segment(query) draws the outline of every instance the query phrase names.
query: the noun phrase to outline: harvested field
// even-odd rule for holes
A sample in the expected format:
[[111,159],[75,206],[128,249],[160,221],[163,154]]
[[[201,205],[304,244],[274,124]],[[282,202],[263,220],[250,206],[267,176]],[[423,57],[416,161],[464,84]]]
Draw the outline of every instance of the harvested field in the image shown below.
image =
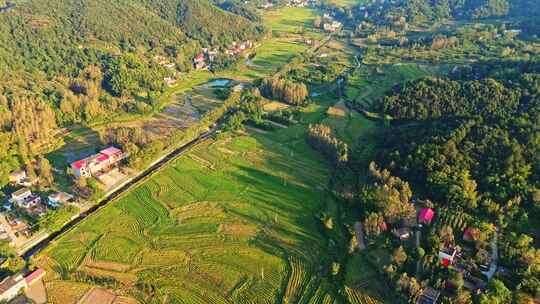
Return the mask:
[[113,293],[107,290],[100,288],[94,288],[82,297],[78,303],[79,304],[111,304],[115,301],[116,297],[117,296]]

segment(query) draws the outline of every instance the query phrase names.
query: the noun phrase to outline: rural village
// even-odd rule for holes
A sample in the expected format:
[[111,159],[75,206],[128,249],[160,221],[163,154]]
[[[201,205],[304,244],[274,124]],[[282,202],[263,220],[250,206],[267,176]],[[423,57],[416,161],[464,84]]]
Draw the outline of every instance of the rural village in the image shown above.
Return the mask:
[[[471,173],[481,161],[459,155],[485,137],[480,127],[487,120],[500,136],[507,136],[500,116],[484,113],[470,105],[465,115],[452,105],[453,116],[434,117],[448,110],[416,108],[407,103],[419,95],[431,101],[428,85],[439,86],[438,94],[461,90],[454,96],[485,95],[485,91],[470,92],[498,67],[478,68],[476,62],[497,53],[528,58],[540,55],[540,48],[509,42],[526,33],[517,24],[471,26],[456,20],[427,29],[428,17],[416,20],[385,11],[399,1],[286,0],[282,1],[240,1],[230,11],[252,22],[250,12],[238,9],[242,3],[263,16],[258,22],[277,27],[264,36],[199,42],[181,59],[162,49],[145,55],[147,65],[157,69],[158,95],[143,86],[144,76],[136,81],[141,88],[100,97],[99,102],[140,111],[82,127],[64,128],[62,135],[94,138],[67,151],[55,146],[52,154],[35,155],[5,175],[9,182],[0,189],[0,242],[7,247],[0,256],[0,303],[28,303],[115,304],[156,303],[340,303],[363,304],[403,303],[426,304],[539,304],[532,294],[540,295],[540,250],[536,247],[540,191],[534,182],[518,176],[504,186],[506,175],[518,172],[534,180],[536,168],[523,160],[538,151],[524,153],[516,141],[504,140],[508,163],[516,159],[525,168],[512,168],[484,180]],[[86,70],[70,83],[68,96],[86,103],[77,90],[92,82],[106,83],[114,73],[133,63],[129,58],[100,72]],[[533,101],[539,82],[525,77],[518,82],[502,82],[486,91],[517,90],[506,95]],[[528,132],[536,127],[527,112],[516,125]],[[0,4],[0,15],[17,11],[20,2]],[[474,151],[490,160],[498,170],[500,155]],[[432,136],[428,144],[416,139],[418,127],[422,136]],[[120,50],[138,50],[122,39]],[[516,277],[524,279],[511,287],[503,287]],[[537,86],[519,91],[529,80]],[[533,75],[535,67],[518,67]],[[524,293],[529,301],[517,302]],[[84,115],[93,111],[87,103]],[[443,74],[451,84],[444,87]],[[474,50],[457,51],[466,45]],[[490,110],[502,108],[488,103]]]

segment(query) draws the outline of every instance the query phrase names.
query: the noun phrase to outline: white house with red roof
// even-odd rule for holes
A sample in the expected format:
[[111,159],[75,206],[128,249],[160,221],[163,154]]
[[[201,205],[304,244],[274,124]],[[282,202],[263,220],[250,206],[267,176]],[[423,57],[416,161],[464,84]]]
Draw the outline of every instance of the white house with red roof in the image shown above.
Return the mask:
[[20,273],[10,276],[1,281],[0,282],[0,301],[10,301],[18,295],[22,289],[27,288],[36,282],[42,279],[46,273],[45,269],[39,268],[38,269],[29,274],[25,277]]
[[89,177],[100,172],[107,171],[118,164],[122,160],[126,158],[127,156],[123,151],[115,147],[112,146],[100,151],[98,154],[96,154],[88,157],[84,159],[78,160],[74,162],[70,165],[72,171],[75,177]]

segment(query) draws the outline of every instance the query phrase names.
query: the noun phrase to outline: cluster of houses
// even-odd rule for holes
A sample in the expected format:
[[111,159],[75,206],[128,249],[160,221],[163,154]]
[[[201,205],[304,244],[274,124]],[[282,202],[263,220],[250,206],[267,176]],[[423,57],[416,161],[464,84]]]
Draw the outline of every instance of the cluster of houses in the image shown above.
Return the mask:
[[[288,7],[308,7],[317,5],[315,0],[289,0],[284,4]],[[267,9],[265,10],[271,9],[275,6],[272,2],[268,1],[268,2],[263,3],[258,6],[259,9]]]
[[[220,50],[216,48],[211,49],[209,48],[203,48],[201,53],[197,54],[193,59],[193,64],[195,69],[200,70],[208,68],[216,59],[219,54],[220,54]],[[248,49],[254,48],[254,42],[250,40],[247,40],[243,42],[233,42],[228,48],[223,51],[223,53],[231,57],[236,56]]]
[[5,221],[0,224],[0,240],[8,240],[13,243],[19,236],[29,237],[31,235],[30,228],[23,218],[21,212],[35,216],[43,216],[47,211],[49,207],[56,208],[69,203],[74,203],[75,199],[73,195],[63,192],[52,192],[44,202],[41,195],[33,192],[30,187],[37,183],[28,179],[26,171],[22,170],[18,170],[10,173],[10,181],[12,186],[23,186],[12,193],[4,202],[2,206],[4,213],[1,213],[0,216],[5,217]]
[[[473,292],[483,291],[487,286],[486,277],[488,281],[494,274],[497,267],[497,254],[496,245],[492,241],[494,247],[491,253],[487,252],[484,261],[479,265],[474,264],[480,271],[483,276],[472,273],[470,265],[473,248],[464,244],[457,245],[453,244],[444,244],[438,253],[438,261],[442,267],[452,267],[452,270],[462,273],[464,280],[464,287]],[[433,221],[435,217],[435,211],[430,208],[421,208],[415,217],[403,219],[397,227],[391,230],[392,234],[400,240],[410,240],[415,234],[415,230],[425,225],[430,225]],[[416,304],[429,304],[436,303],[440,295],[440,291],[436,290],[431,287],[426,287],[417,300]],[[463,240],[467,242],[472,242],[479,239],[480,231],[478,228],[467,227],[463,232]],[[388,225],[383,222],[380,227],[382,231],[388,230]],[[420,235],[416,232],[417,239]]]
[[30,287],[39,281],[45,276],[46,272],[43,268],[38,268],[38,269],[28,274],[22,273],[18,273],[14,275],[4,278],[0,283],[0,302],[6,302],[11,300],[18,296],[22,290]]
[[[60,191],[49,193],[48,197],[40,193],[34,193],[31,188],[38,183],[37,178],[33,179],[29,177],[26,171],[21,169],[15,171],[10,174],[9,179],[11,187],[20,187],[16,191],[12,192],[2,205],[4,213],[0,213],[0,216],[5,217],[5,221],[0,224],[0,240],[7,240],[16,241],[12,238],[17,238],[22,235],[28,237],[30,233],[29,225],[23,219],[25,214],[32,216],[43,216],[49,208],[58,208],[65,205],[77,203],[77,199],[74,195]],[[113,147],[109,147],[102,150],[98,153],[71,163],[68,169],[75,178],[85,177],[94,177],[99,180],[108,178],[108,174],[114,170],[118,170],[118,164],[128,156],[120,149]]]
[[164,77],[163,80],[168,86],[172,86],[176,84],[179,78],[180,74],[181,73],[176,70],[176,64],[173,62],[168,61],[167,58],[158,55],[154,57],[154,61],[159,65],[174,72],[175,73],[170,76]]
[[316,2],[315,0],[289,0],[287,4],[288,7],[306,7],[315,6]]
[[326,13],[323,16],[323,29],[325,32],[332,33],[336,32],[342,28],[342,23],[334,19],[330,14]]

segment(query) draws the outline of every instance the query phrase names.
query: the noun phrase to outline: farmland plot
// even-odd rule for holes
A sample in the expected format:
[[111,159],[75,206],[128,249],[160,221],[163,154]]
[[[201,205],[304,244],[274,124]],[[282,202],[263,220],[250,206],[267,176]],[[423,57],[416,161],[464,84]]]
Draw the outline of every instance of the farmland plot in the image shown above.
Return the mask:
[[284,297],[287,303],[298,303],[300,299],[306,301],[316,294],[322,301],[328,295],[318,290],[317,255],[325,255],[326,242],[320,234],[320,222],[313,216],[321,207],[326,196],[322,192],[329,178],[325,162],[302,141],[293,140],[296,134],[285,128],[267,135],[257,134],[234,136],[230,138],[206,141],[120,199],[114,202],[83,222],[46,250],[37,262],[58,275],[51,276],[49,287],[54,288],[64,282],[81,283],[81,273],[95,282],[105,279],[123,295],[134,297],[142,302],[169,303],[275,303],[276,299]]

